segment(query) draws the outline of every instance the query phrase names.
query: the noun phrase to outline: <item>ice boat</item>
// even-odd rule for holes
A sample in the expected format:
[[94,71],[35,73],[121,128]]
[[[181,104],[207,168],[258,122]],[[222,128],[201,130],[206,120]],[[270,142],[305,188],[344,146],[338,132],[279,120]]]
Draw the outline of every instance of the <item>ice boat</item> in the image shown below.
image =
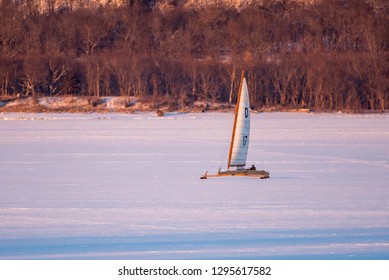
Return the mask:
[[227,170],[220,170],[215,174],[208,174],[208,171],[199,178],[204,179],[225,176],[248,176],[263,179],[269,178],[269,172],[262,170],[256,170],[253,164],[250,168],[245,168],[249,145],[250,127],[250,117],[249,94],[246,80],[243,73],[242,73],[237,103],[235,111],[235,115],[228,157]]

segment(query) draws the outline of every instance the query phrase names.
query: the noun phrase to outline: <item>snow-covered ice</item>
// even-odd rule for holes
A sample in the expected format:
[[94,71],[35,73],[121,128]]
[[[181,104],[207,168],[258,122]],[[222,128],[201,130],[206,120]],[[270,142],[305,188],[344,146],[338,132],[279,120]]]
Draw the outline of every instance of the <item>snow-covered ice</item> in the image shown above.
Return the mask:
[[168,114],[159,118],[152,113],[130,114],[0,114],[0,259],[389,259],[389,115],[304,114],[300,113],[265,113],[252,115],[252,127],[248,163],[269,171],[271,178],[267,180],[238,177],[199,180],[200,176],[207,170],[212,174],[220,167],[225,168],[233,118],[232,113],[210,113]]

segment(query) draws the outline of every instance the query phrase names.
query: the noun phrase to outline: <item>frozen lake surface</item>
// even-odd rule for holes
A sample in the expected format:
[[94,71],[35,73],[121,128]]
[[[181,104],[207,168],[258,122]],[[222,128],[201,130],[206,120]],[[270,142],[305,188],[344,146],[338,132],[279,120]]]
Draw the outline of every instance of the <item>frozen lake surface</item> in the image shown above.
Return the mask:
[[265,113],[252,115],[252,127],[248,163],[269,171],[271,178],[267,180],[238,177],[199,180],[200,175],[207,170],[213,174],[220,167],[225,168],[233,118],[231,113],[168,114],[160,118],[151,113],[126,115],[118,114],[100,114],[0,114],[0,259],[389,259],[389,115],[302,114],[298,113]]

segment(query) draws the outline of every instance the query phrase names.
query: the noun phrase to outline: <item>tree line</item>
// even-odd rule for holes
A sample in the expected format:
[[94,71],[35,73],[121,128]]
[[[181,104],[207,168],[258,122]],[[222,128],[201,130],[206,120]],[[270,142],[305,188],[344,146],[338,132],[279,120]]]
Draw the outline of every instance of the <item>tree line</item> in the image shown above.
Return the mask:
[[[37,9],[34,0],[17,1],[2,0],[0,14],[0,97],[5,98],[15,96],[59,96],[66,95],[95,97],[106,96],[132,96],[156,102],[161,99],[173,102],[180,108],[191,105],[196,101],[223,102],[235,102],[240,73],[245,70],[253,108],[268,107],[309,108],[318,110],[381,111],[388,109],[389,99],[389,6],[385,0],[334,0],[316,1],[310,4],[295,1],[277,0],[255,1],[239,8],[215,4],[193,7],[182,5],[186,1],[128,1],[116,5],[108,4],[86,7],[79,5],[75,8],[68,6],[45,10]],[[166,4],[163,9],[156,5],[162,2]]]

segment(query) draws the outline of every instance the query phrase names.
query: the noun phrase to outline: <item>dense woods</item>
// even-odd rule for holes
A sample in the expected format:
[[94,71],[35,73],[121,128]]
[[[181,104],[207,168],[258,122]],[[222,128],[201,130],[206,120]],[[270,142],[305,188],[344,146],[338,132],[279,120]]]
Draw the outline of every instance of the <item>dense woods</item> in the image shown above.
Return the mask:
[[187,6],[184,1],[128,1],[124,3],[89,6],[77,5],[66,5],[55,8],[48,3],[45,9],[38,9],[35,0],[16,1],[2,0],[0,14],[0,97],[31,97],[68,95],[96,97],[103,96],[133,96],[151,101],[167,100],[175,104],[177,109],[192,105],[196,101],[223,102],[234,102],[240,74],[243,69],[247,78],[253,106],[258,109],[264,107],[310,108],[315,110],[382,111],[389,108],[389,6],[386,0],[326,0],[305,4],[300,2],[273,0],[255,1],[244,6],[233,7],[217,4],[213,5]]

